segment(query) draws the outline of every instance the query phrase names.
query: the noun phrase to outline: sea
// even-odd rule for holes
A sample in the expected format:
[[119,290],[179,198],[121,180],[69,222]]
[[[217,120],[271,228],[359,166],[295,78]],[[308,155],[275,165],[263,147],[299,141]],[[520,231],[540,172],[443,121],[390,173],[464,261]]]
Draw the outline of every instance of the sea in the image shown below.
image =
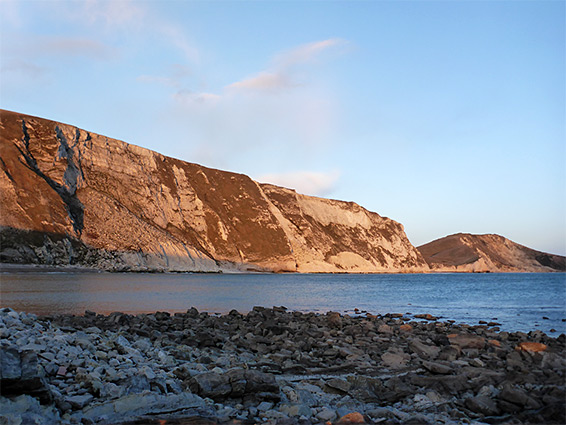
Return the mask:
[[566,273],[428,274],[261,274],[131,273],[17,272],[0,272],[0,306],[41,315],[50,315],[63,313],[81,315],[87,310],[105,314],[117,311],[133,314],[167,311],[171,313],[184,312],[192,307],[211,313],[225,314],[234,309],[242,313],[248,312],[255,306],[271,307],[284,306],[290,311],[325,313],[331,311],[352,315],[398,313],[411,317],[418,314],[428,314],[457,323],[476,325],[481,321],[499,323],[502,331],[529,331],[540,330],[554,337],[566,332]]

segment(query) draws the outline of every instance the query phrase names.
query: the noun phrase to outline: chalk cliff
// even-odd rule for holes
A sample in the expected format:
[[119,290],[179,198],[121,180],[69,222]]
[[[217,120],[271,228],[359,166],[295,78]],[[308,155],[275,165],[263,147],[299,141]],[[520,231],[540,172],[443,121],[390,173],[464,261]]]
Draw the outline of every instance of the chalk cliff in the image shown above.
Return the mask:
[[531,272],[566,271],[566,257],[540,252],[518,244],[501,236],[493,234],[478,235],[459,233],[441,238],[421,246],[417,247],[433,271],[454,272]]
[[364,209],[356,204],[301,195],[292,190],[256,182],[245,175],[216,170],[168,157],[146,149],[86,131],[73,126],[7,111],[0,111],[0,262],[86,266],[105,270],[198,271],[245,270],[316,272],[419,272],[430,270],[421,254],[409,243],[401,224]]

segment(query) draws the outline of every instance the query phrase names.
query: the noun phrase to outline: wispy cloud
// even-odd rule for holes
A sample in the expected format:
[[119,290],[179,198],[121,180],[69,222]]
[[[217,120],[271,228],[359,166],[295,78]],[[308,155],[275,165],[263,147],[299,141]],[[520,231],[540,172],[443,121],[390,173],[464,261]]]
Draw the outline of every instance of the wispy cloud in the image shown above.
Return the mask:
[[205,103],[209,104],[214,103],[220,100],[222,96],[212,93],[200,92],[193,92],[189,90],[184,89],[177,91],[174,95],[175,100],[182,104],[199,103]]
[[[10,16],[14,16],[14,22],[9,22],[10,26],[18,28],[17,22],[25,19],[27,9],[33,8],[35,13],[41,12],[47,20],[53,20],[57,27],[65,25],[69,28],[69,32],[79,30],[81,34],[89,34],[90,38],[97,40],[105,40],[114,45],[122,45],[128,42],[130,50],[134,44],[145,43],[150,46],[157,40],[164,45],[175,49],[183,55],[183,59],[197,63],[199,59],[199,51],[195,44],[191,41],[183,27],[159,13],[159,8],[152,8],[152,2],[147,2],[135,0],[81,0],[77,1],[35,2],[9,1],[10,7],[2,7],[2,12],[6,11]],[[6,1],[0,0],[0,5]],[[4,17],[1,22],[7,21]]]
[[108,29],[113,29],[125,26],[138,25],[143,22],[147,15],[147,11],[142,2],[131,0],[121,0],[117,1],[105,0],[84,0],[76,2],[64,2],[61,6],[61,13],[71,19],[79,19],[89,24],[101,25]]
[[336,47],[343,46],[347,44],[345,40],[338,38],[334,38],[330,39],[324,40],[304,44],[289,50],[282,52],[275,56],[273,61],[276,67],[281,69],[286,69],[299,64],[302,64],[314,61],[319,58],[322,53]]
[[200,61],[200,52],[192,42],[188,38],[184,30],[170,22],[157,21],[152,23],[158,33],[162,37],[173,46],[180,50],[183,54],[185,59],[196,64]]
[[111,47],[95,40],[84,38],[58,37],[47,37],[39,40],[39,43],[34,46],[34,50],[39,54],[71,56],[78,57],[76,56],[88,57],[98,59],[107,59],[112,58],[115,54],[115,50]]
[[24,76],[31,79],[37,79],[44,76],[47,71],[44,67],[42,67],[30,62],[19,60],[6,62],[0,66],[0,74],[8,73],[19,74],[20,76]]
[[[271,155],[274,151],[273,162],[281,165],[291,163],[299,167],[308,167],[316,156],[320,156],[331,144],[339,122],[338,105],[329,89],[322,79],[315,78],[322,54],[347,43],[340,39],[330,39],[306,44],[275,54],[266,69],[246,78],[227,85],[217,91],[209,90],[205,84],[199,84],[199,90],[187,85],[180,88],[176,87],[172,97],[175,102],[176,113],[193,135],[191,152],[187,154],[195,161],[221,168],[230,168],[235,160],[245,161],[249,154]],[[271,175],[271,182],[294,187],[306,193],[323,195],[330,190],[338,177],[337,173],[305,173],[288,175]],[[156,78],[153,82],[170,85],[169,75],[166,79]],[[303,153],[299,159],[295,154],[299,151]],[[143,78],[149,82],[152,78]],[[282,152],[281,146],[287,147]]]
[[294,189],[298,192],[306,195],[323,196],[330,194],[335,189],[341,173],[335,170],[330,172],[300,171],[276,174],[265,174],[258,177],[257,180],[264,183],[270,183],[276,185]]
[[96,40],[88,38],[80,38],[68,36],[31,36],[21,37],[8,44],[6,43],[2,45],[2,55],[4,60],[8,59],[16,63],[26,63],[32,66],[38,67],[37,60],[44,58],[76,58],[98,60],[109,60],[117,56],[118,52],[115,48]]
[[265,91],[281,89],[282,88],[291,87],[294,85],[287,76],[281,73],[273,72],[264,72],[259,73],[256,75],[231,84],[225,87],[229,90],[231,89],[256,90]]
[[[338,46],[346,45],[347,41],[337,38],[329,39],[305,44],[275,55],[270,67],[251,76],[227,85],[216,93],[210,93],[206,92],[200,93],[189,88],[181,81],[185,74],[175,75],[169,71],[160,76],[142,75],[137,78],[138,82],[163,84],[178,89],[172,96],[176,101],[186,104],[193,102],[200,102],[215,101],[234,95],[249,93],[277,93],[284,89],[296,88],[305,85],[299,81],[295,74],[295,68],[316,61],[323,52]],[[188,45],[187,55],[197,58],[199,52],[193,52]],[[171,30],[172,37],[177,31]]]
[[301,84],[297,79],[295,73],[297,67],[314,62],[325,52],[333,48],[347,44],[346,41],[338,38],[330,39],[308,43],[280,53],[276,54],[267,70],[262,71],[254,75],[226,86],[227,90],[253,91],[255,92],[260,91],[273,92],[277,90],[300,86]]

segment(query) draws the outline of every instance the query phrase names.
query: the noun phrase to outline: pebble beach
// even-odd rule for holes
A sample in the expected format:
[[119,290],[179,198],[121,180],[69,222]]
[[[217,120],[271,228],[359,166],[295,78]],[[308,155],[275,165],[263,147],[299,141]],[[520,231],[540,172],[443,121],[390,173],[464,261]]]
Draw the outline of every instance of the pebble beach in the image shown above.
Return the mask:
[[208,314],[192,308],[183,313],[125,314],[121,313],[41,316],[4,309],[0,310],[0,340],[1,368],[0,424],[337,424],[566,424],[565,402],[566,356],[566,335],[549,336],[540,331],[502,333],[494,322],[475,326],[444,322],[425,314],[416,319],[397,314],[374,315],[368,314],[344,315],[334,312],[323,314],[292,312],[283,307],[256,307],[245,315],[234,310],[225,315]]

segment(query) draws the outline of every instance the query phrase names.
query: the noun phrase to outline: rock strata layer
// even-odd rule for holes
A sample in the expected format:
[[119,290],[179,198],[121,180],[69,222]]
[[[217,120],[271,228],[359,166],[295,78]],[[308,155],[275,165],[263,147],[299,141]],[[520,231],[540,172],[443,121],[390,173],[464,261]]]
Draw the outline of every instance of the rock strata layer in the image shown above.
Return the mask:
[[204,314],[192,308],[185,313],[124,314],[115,313],[105,316],[86,311],[84,316],[58,315],[44,318],[3,308],[0,312],[1,388],[0,423],[85,424],[165,424],[251,424],[288,425],[372,423],[399,424],[565,424],[566,335],[552,338],[539,331],[507,333],[488,326],[453,325],[432,319],[419,321],[401,314],[343,316],[337,313],[323,314],[289,312],[283,307],[266,308],[256,307],[245,316],[235,311],[223,316]]
[[429,265],[432,271],[447,272],[539,272],[566,271],[566,257],[542,252],[531,249],[516,243],[499,235],[491,234],[477,235],[460,233],[441,238],[418,247],[418,249]]
[[7,111],[0,111],[0,258],[1,262],[85,266],[104,270],[167,271],[218,271],[226,269],[313,272],[421,272],[430,269],[421,255],[408,241],[401,224],[364,209],[356,204],[301,195],[292,190],[256,182],[244,175],[212,169],[161,155],[155,152],[89,132],[69,125]]

